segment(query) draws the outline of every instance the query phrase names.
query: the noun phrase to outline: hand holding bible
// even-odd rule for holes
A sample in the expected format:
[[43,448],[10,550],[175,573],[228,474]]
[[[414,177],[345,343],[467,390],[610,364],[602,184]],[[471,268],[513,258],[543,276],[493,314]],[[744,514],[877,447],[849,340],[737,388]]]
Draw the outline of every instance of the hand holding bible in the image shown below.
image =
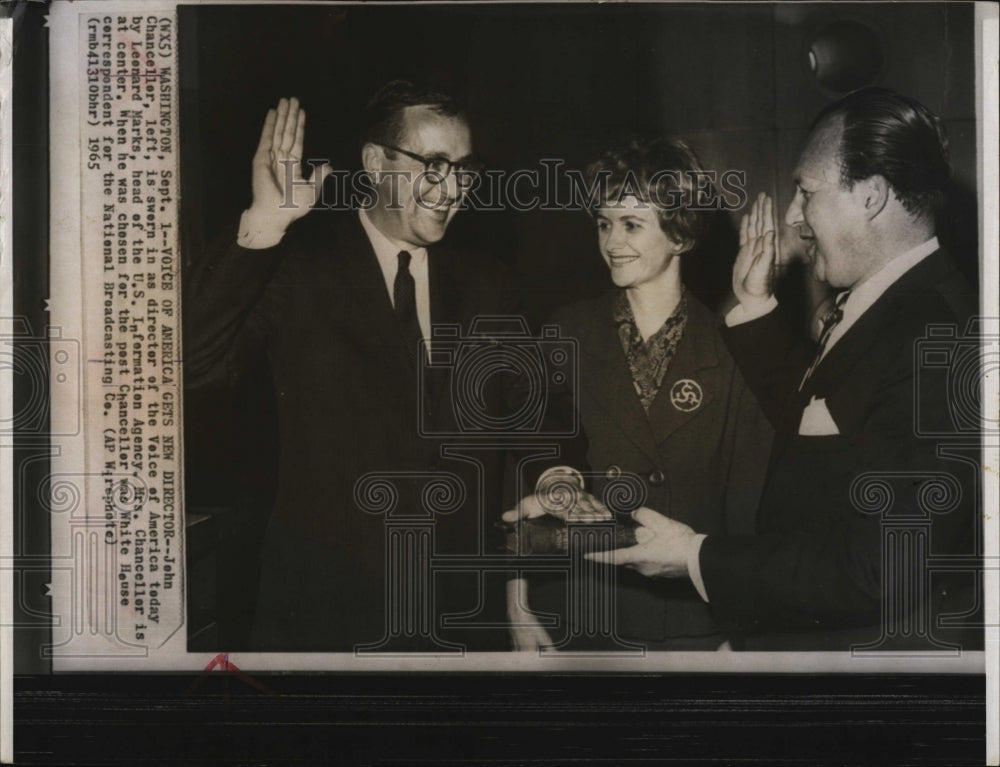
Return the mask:
[[620,565],[633,569],[647,577],[688,577],[688,556],[697,536],[694,530],[686,525],[647,508],[643,507],[634,511],[632,517],[639,526],[635,532],[636,544],[631,547],[587,554],[587,558],[601,563]]
[[507,535],[505,550],[520,555],[567,554],[571,544],[570,525],[584,525],[598,523],[614,523],[613,536],[596,536],[589,539],[588,546],[613,548],[631,546],[635,541],[636,525],[630,517],[622,515],[615,516],[600,500],[578,487],[566,488],[548,487],[522,499],[517,508],[504,513],[502,526]]

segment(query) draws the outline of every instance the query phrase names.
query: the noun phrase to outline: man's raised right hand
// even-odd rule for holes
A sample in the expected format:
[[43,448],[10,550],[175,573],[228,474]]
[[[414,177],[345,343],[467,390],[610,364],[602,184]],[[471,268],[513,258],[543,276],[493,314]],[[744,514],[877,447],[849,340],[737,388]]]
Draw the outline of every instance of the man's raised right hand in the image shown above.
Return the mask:
[[747,307],[767,302],[773,296],[773,284],[776,261],[775,231],[773,203],[768,195],[761,193],[752,205],[749,213],[741,217],[740,234],[740,248],[733,268],[732,285],[734,293],[740,304]]
[[250,208],[244,213],[240,228],[240,243],[250,247],[268,247],[278,242],[290,224],[308,213],[321,197],[323,181],[332,169],[327,163],[315,169],[308,180],[302,176],[302,153],[306,114],[295,97],[289,99],[281,98],[276,109],[268,110],[252,165],[252,184],[253,200]]

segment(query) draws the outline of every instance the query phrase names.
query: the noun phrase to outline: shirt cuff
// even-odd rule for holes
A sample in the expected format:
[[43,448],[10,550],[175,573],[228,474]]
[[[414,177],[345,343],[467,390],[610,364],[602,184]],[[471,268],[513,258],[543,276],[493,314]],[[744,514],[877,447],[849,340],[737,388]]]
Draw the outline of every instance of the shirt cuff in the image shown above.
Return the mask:
[[700,563],[699,559],[701,547],[707,536],[703,534],[697,534],[694,538],[689,546],[687,558],[687,566],[689,578],[703,601],[709,603],[707,592],[700,569]]
[[760,318],[766,315],[775,309],[778,305],[777,299],[772,295],[768,299],[746,304],[740,303],[727,313],[725,317],[725,322],[726,326],[731,327],[749,322]]
[[585,482],[581,473],[572,467],[559,465],[551,467],[541,474],[536,483],[536,492],[541,491],[551,481],[558,476],[562,481],[571,480],[582,490],[585,489]]
[[249,209],[242,213],[237,234],[237,244],[241,247],[248,249],[267,249],[275,246],[284,238],[285,230],[277,226],[265,217],[254,216]]

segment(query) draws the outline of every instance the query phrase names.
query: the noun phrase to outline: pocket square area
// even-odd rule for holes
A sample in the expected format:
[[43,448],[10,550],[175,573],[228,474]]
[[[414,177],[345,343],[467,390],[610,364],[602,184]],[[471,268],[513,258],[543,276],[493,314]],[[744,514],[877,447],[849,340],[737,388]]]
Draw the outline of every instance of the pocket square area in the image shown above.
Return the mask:
[[840,431],[831,416],[824,400],[813,397],[805,408],[801,417],[798,434],[802,436],[820,436],[839,435]]

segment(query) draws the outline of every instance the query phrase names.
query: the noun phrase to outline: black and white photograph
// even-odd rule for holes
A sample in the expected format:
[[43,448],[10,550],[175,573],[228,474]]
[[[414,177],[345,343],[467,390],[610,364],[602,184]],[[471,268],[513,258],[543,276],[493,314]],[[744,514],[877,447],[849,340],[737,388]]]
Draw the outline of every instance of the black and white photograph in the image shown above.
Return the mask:
[[[996,760],[997,641],[998,343],[996,7],[976,2],[324,3],[52,0],[43,10],[9,3],[13,40],[13,252],[0,239],[4,286],[0,370],[11,395],[0,420],[4,464],[4,652],[19,675],[33,749],[48,715],[103,678],[96,711],[177,705],[190,716],[223,680],[222,708],[272,704],[267,722],[309,711],[371,711],[399,728],[438,720],[401,702],[436,696],[463,722],[452,750],[431,738],[415,751],[342,731],[343,763],[491,761],[470,751],[481,716],[524,729],[552,701],[550,749],[520,752],[497,731],[495,763],[668,759],[734,760],[736,741],[654,728],[662,712],[729,723],[746,695],[763,727],[738,758],[778,759],[765,742],[776,705],[789,706],[787,726],[811,699],[869,727],[939,713],[926,737],[942,743],[953,720],[956,764]],[[866,753],[875,761],[948,759],[905,734]],[[618,729],[573,751],[564,726],[589,728],[585,708]],[[823,741],[803,734],[787,755],[814,761]]]
[[186,500],[188,514],[203,514],[218,578],[196,576],[205,561],[188,558],[189,646],[271,652],[569,652],[642,657],[652,651],[981,651],[978,420],[978,283],[973,6],[596,6],[539,7],[185,7],[179,8]]

